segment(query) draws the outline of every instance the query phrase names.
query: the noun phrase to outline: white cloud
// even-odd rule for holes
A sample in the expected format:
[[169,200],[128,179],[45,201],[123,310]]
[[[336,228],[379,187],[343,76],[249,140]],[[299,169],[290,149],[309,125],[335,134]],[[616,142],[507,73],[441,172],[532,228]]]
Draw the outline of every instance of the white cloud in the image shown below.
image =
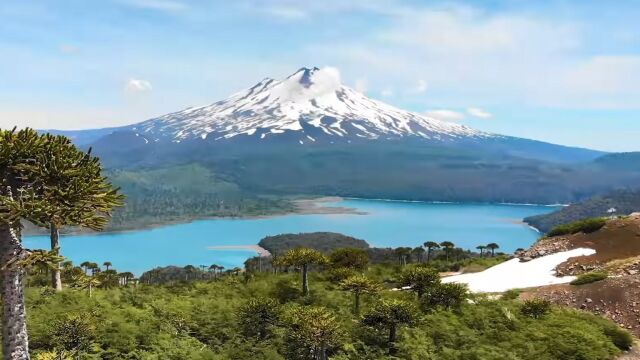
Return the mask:
[[428,87],[428,85],[426,81],[421,79],[422,80],[418,80],[418,82],[415,88],[415,92],[419,93],[423,93],[427,91]]
[[334,0],[312,1],[286,0],[236,0],[240,5],[244,6],[247,10],[254,11],[264,14],[271,15],[278,18],[290,20],[297,20],[304,19],[319,15],[347,13],[348,12],[371,12],[381,14],[387,14],[397,12],[404,7],[396,0]]
[[131,78],[126,82],[125,87],[125,91],[128,93],[142,93],[150,91],[153,89],[151,83],[147,80]]
[[488,119],[494,116],[490,113],[480,108],[475,107],[471,107],[466,109],[466,111],[470,116],[483,119]]
[[380,94],[384,97],[390,97],[394,95],[394,93],[393,89],[389,88],[384,88],[386,89],[381,90]]
[[447,121],[461,121],[466,117],[463,113],[451,110],[443,109],[438,109],[436,110],[431,110],[426,112],[425,115],[434,118],[438,120]]
[[182,11],[188,8],[186,4],[180,1],[174,0],[118,0],[123,4],[139,8],[146,9],[168,12]]
[[264,12],[269,15],[275,16],[275,17],[287,20],[302,20],[308,17],[308,13],[302,9],[290,6],[270,6],[263,9]]
[[355,81],[355,90],[359,91],[357,92],[365,93],[368,89],[368,80],[365,78],[360,78]]
[[[416,79],[429,79],[428,86],[431,90],[430,104],[436,99],[442,100],[451,106],[461,107],[471,103],[481,103],[491,106],[506,104],[520,106],[594,109],[640,109],[640,54],[632,54],[623,56],[608,54],[593,55],[590,34],[584,23],[575,18],[568,19],[534,12],[488,12],[469,7],[450,5],[436,7],[416,7],[387,14],[388,18],[375,32],[351,42],[312,44],[307,49],[309,54],[326,54],[322,60],[342,65],[342,69],[354,69],[367,75],[371,85],[381,84],[398,89],[406,88],[407,84],[416,84]],[[418,87],[414,85],[405,94],[418,94]]]
[[315,71],[310,77],[310,86],[302,86],[296,77],[293,81],[286,81],[281,84],[283,85],[277,88],[275,96],[285,99],[297,101],[308,100],[336,91],[341,85],[341,80],[340,73],[337,68],[327,66]]
[[66,54],[73,54],[78,52],[79,50],[79,48],[74,45],[70,44],[63,44],[59,46],[59,51]]

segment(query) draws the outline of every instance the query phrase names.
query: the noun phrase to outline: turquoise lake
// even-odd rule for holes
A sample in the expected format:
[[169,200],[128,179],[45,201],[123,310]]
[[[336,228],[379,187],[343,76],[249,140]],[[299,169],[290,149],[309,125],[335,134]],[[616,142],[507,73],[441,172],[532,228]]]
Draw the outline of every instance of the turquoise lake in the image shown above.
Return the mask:
[[[424,203],[375,200],[345,200],[340,202],[322,205],[355,208],[368,214],[291,215],[258,219],[225,219],[205,220],[138,231],[92,235],[61,236],[62,254],[77,264],[86,261],[101,263],[108,260],[120,271],[131,271],[138,275],[145,271],[158,266],[175,265],[204,265],[217,264],[230,268],[242,265],[247,258],[256,255],[252,250],[209,250],[210,246],[241,245],[255,245],[263,237],[276,234],[324,231],[338,232],[365,240],[372,246],[379,247],[419,246],[429,240],[440,242],[451,241],[461,248],[473,249],[478,245],[494,242],[500,245],[500,251],[511,252],[520,247],[526,248],[540,236],[537,232],[519,221],[526,216],[550,212],[558,208],[551,206],[524,205]],[[27,248],[49,248],[49,239],[45,236],[31,236],[23,239]]]

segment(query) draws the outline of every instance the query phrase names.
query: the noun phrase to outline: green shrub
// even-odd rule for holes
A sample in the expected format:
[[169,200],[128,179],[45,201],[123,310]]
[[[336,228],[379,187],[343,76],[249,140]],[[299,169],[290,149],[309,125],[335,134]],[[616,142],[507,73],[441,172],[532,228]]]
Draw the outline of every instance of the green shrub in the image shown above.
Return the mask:
[[350,277],[357,275],[357,273],[355,270],[348,268],[334,268],[326,271],[326,278],[331,282],[337,284]]
[[273,329],[279,320],[281,312],[280,305],[276,300],[269,298],[253,298],[248,301],[239,308],[237,312],[238,321],[242,334],[248,337],[255,337],[259,339],[265,339],[271,336]]
[[630,333],[623,329],[615,325],[609,325],[604,328],[604,333],[613,343],[617,347],[622,350],[629,350],[633,345],[634,341],[633,337]]
[[519,289],[510,289],[512,290],[508,290],[503,293],[501,299],[506,300],[513,300],[518,299],[522,291]]
[[551,306],[550,302],[548,300],[536,298],[537,299],[526,300],[523,304],[521,308],[521,313],[526,316],[536,319],[538,319],[550,312]]
[[297,299],[302,296],[302,292],[300,289],[299,284],[288,279],[281,279],[275,283],[270,295],[277,299],[281,303],[286,303]]
[[467,286],[462,284],[449,283],[435,285],[427,289],[420,299],[421,308],[426,312],[433,311],[439,309],[444,309],[448,310],[453,309],[459,309],[467,298],[469,297]]
[[566,224],[556,226],[550,230],[547,236],[551,237],[556,236],[571,234],[575,234],[580,232],[589,233],[596,231],[603,227],[606,223],[607,219],[605,218],[589,218]]
[[602,272],[591,272],[583,274],[582,274],[578,276],[575,280],[571,281],[570,285],[580,285],[587,284],[603,280],[607,278],[609,274]]

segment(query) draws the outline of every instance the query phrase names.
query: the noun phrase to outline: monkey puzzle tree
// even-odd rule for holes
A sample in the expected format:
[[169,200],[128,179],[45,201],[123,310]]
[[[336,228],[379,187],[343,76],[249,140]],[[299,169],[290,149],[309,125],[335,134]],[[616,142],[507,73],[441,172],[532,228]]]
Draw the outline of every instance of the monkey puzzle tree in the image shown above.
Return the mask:
[[[99,230],[103,228],[113,204],[111,200],[122,200],[121,196],[100,175],[100,166],[98,160],[77,150],[70,142],[61,137],[38,134],[34,129],[17,130],[0,131],[0,263],[3,305],[3,353],[5,359],[28,359],[28,340],[25,316],[23,281],[25,271],[23,264],[28,262],[33,253],[25,249],[21,242],[21,219],[27,220],[37,225],[49,227],[56,218],[63,219],[62,224],[78,224]],[[73,161],[81,162],[83,166],[67,167],[65,171],[58,169]],[[57,257],[57,250],[55,246],[50,259],[58,258],[55,267],[58,271],[61,258]],[[92,192],[88,189],[100,188],[106,191]],[[53,231],[52,238],[57,241],[57,231]]]
[[286,359],[323,360],[327,360],[331,352],[341,344],[344,332],[334,314],[322,307],[296,305],[287,309],[284,314],[282,321],[285,328],[285,347],[287,354]]
[[434,248],[435,249],[440,248],[440,245],[436,242],[432,241],[428,241],[424,243],[423,246],[427,248],[427,262],[429,262],[431,257],[431,254]]
[[453,243],[449,241],[445,241],[443,242],[442,242],[438,245],[444,249],[446,257],[446,261],[449,262],[450,255],[452,250],[455,246],[454,243]]
[[362,320],[362,324],[376,329],[383,328],[388,331],[388,349],[390,356],[396,353],[395,343],[397,338],[397,329],[402,325],[412,325],[416,320],[417,316],[417,312],[414,306],[410,302],[393,299],[391,300],[384,300],[377,304],[371,311],[364,315]]
[[399,265],[404,267],[407,263],[407,259],[411,253],[412,248],[408,247],[399,247],[395,249],[394,248],[394,252],[397,257],[398,257]]
[[301,268],[302,272],[302,290],[303,296],[307,296],[309,292],[308,277],[308,270],[310,265],[325,265],[328,261],[327,259],[323,254],[316,250],[307,248],[296,248],[288,251],[281,257],[278,259],[278,263],[287,266],[291,266]]
[[237,312],[238,321],[243,334],[249,337],[255,337],[260,340],[264,340],[271,336],[281,317],[281,309],[280,305],[276,300],[269,298],[254,298],[241,306]]
[[[123,205],[124,196],[118,192],[119,189],[113,187],[102,174],[102,168],[98,158],[91,156],[91,151],[84,152],[75,147],[69,139],[63,136],[48,135],[43,135],[43,150],[37,153],[36,160],[37,166],[33,167],[34,176],[37,180],[37,190],[48,204],[46,211],[41,213],[35,220],[37,224],[48,227],[50,231],[51,250],[59,253],[60,249],[59,236],[59,229],[64,226],[76,226],[85,227],[98,231],[103,230],[107,223],[113,209]],[[56,266],[52,273],[52,285],[57,291],[62,289],[60,266]]]
[[339,268],[346,268],[361,271],[363,271],[367,269],[369,262],[369,256],[364,249],[354,248],[341,248],[332,252],[329,256],[329,260],[332,266]]
[[403,271],[400,277],[400,286],[410,286],[412,291],[416,293],[419,299],[429,288],[440,284],[440,277],[437,271],[433,269],[425,267],[416,267]]
[[344,280],[340,283],[340,288],[343,290],[348,291],[354,294],[354,311],[355,315],[360,315],[360,300],[362,294],[375,294],[381,290],[381,286],[377,283],[363,275],[356,275],[348,278]]
[[479,250],[480,250],[480,255],[482,258],[484,254],[484,250],[488,247],[484,245],[480,245],[475,248]]
[[495,250],[499,248],[499,245],[495,243],[488,243],[490,244],[486,245],[486,248],[491,250],[491,255],[493,258],[495,254]]
[[29,219],[42,214],[47,210],[48,205],[37,193],[34,188],[34,184],[37,180],[33,175],[33,167],[37,165],[36,160],[37,153],[42,150],[44,140],[38,133],[32,130],[13,131],[0,130],[0,260],[2,304],[3,308],[2,325],[2,347],[4,359],[29,359],[28,339],[24,299],[23,279],[25,274],[25,269],[20,263],[29,257],[30,252],[23,247],[21,240],[21,219]]

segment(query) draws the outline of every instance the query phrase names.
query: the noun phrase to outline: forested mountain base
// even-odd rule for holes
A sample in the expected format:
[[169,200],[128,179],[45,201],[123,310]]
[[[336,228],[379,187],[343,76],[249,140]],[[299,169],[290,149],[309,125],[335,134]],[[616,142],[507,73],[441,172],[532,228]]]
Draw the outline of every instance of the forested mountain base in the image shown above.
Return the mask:
[[251,194],[241,190],[236,184],[217,177],[206,168],[196,165],[187,165],[151,170],[110,170],[107,175],[115,185],[119,186],[127,197],[125,206],[115,212],[112,220],[109,225],[109,230],[133,229],[173,222],[181,222],[210,217],[260,216],[289,213],[295,210],[294,205],[285,199]]

